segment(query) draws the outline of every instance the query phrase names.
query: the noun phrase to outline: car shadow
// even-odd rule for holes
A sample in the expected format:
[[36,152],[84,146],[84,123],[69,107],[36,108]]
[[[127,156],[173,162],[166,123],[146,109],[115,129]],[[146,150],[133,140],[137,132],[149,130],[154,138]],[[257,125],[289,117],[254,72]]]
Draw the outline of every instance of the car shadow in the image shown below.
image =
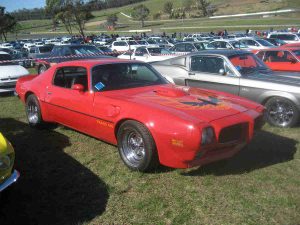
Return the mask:
[[87,168],[64,152],[64,149],[71,145],[67,136],[52,130],[38,130],[30,128],[28,124],[9,118],[0,119],[0,130],[7,139],[13,144],[16,154],[15,168],[22,174],[19,180],[2,194],[0,202],[0,224],[80,224],[87,222],[100,215],[105,211],[107,202],[109,197],[107,186],[102,180]]
[[253,139],[249,145],[236,155],[228,160],[216,162],[187,172],[183,171],[181,174],[185,176],[203,176],[212,174],[218,176],[247,173],[248,172],[280,163],[286,162],[294,159],[294,155],[297,150],[296,146],[298,142],[295,140],[268,132],[264,131],[259,131]]

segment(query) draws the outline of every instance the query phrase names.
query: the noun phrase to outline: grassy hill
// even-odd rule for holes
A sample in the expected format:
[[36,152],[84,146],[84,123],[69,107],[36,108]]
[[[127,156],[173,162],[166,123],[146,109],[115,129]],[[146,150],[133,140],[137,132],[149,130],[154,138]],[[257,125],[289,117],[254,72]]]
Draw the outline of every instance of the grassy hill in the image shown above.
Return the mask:
[[[186,12],[187,19],[179,20],[169,19],[169,16],[163,12],[163,6],[168,0],[148,0],[142,3],[150,9],[150,14],[145,24],[145,29],[151,29],[154,33],[164,32],[199,32],[216,31],[225,28],[230,31],[240,31],[248,28],[254,30],[266,30],[272,27],[275,29],[281,29],[293,26],[300,26],[300,13],[294,13],[284,14],[263,18],[263,16],[221,19],[197,18],[193,18],[198,12],[195,5],[192,5],[191,10]],[[245,0],[241,1],[231,0],[211,0],[210,2],[217,7],[216,15],[224,15],[268,11],[291,8],[300,9],[299,0]],[[117,14],[118,18],[118,28],[113,32],[122,32],[126,33],[130,30],[140,29],[139,22],[133,20],[124,15],[130,15],[133,8],[136,4],[99,11],[93,11],[94,18],[89,21],[86,25],[86,29],[87,33],[96,33],[107,32],[105,25],[107,16],[111,14]],[[41,33],[49,35],[66,34],[66,31],[61,24],[56,32],[51,32],[52,25],[50,20],[39,20],[37,21],[22,21],[23,30],[21,36],[32,34],[40,35]],[[182,8],[184,5],[184,0],[172,0],[174,9]],[[159,12],[161,15],[160,19],[154,21],[153,16]]]

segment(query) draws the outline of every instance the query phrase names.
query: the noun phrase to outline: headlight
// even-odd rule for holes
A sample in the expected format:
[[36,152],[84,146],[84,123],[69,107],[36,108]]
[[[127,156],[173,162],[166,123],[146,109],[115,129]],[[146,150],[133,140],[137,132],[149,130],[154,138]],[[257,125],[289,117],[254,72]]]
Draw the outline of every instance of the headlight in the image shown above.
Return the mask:
[[0,156],[0,170],[5,170],[9,168],[10,168],[11,164],[11,160],[9,156],[7,155],[3,155],[5,156]]
[[214,140],[214,131],[212,127],[207,127],[202,129],[202,134],[201,145],[206,145],[212,143]]

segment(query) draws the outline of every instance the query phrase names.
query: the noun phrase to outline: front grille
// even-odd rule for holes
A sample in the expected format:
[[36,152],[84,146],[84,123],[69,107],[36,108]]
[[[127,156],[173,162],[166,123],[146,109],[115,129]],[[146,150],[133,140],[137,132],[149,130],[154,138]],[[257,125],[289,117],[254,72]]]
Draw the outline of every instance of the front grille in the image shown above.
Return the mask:
[[219,135],[219,143],[227,143],[240,141],[244,139],[248,128],[248,124],[246,123],[240,123],[242,124],[238,124],[224,128],[221,131]]

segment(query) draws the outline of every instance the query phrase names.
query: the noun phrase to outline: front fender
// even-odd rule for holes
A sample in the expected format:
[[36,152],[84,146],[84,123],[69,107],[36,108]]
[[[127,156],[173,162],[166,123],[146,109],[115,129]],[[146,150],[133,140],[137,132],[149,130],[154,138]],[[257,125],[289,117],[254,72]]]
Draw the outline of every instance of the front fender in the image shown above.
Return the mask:
[[300,95],[296,94],[292,94],[287,92],[279,91],[266,91],[259,96],[258,101],[259,103],[264,104],[265,104],[267,100],[273,97],[282,97],[288,99],[294,103],[298,108],[300,111]]

